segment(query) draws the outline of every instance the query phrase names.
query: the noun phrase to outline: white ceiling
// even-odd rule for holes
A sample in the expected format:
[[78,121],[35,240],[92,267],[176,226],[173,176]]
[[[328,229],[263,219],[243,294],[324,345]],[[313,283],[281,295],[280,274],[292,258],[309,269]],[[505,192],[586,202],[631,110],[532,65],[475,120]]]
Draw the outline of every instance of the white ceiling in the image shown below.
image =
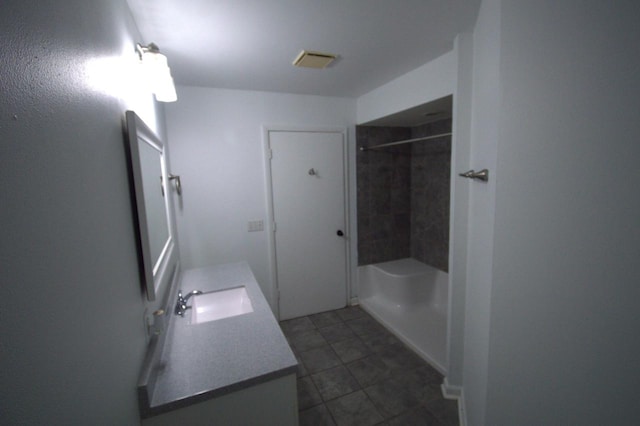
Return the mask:
[[[457,33],[472,29],[481,0],[164,0],[127,0],[146,43],[155,42],[168,57],[173,76],[178,85],[185,85],[332,96],[357,97],[451,50]],[[302,49],[333,53],[340,56],[330,67],[322,70],[294,67],[291,63]]]

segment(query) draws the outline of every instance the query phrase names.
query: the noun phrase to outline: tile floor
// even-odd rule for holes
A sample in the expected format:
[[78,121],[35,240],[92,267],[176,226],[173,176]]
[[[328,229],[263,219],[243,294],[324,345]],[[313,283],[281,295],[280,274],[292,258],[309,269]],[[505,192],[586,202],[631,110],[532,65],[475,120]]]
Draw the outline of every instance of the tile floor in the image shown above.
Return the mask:
[[441,426],[458,425],[457,402],[443,398],[440,389],[443,377],[358,306],[283,321],[279,323],[299,362],[298,375],[298,400],[300,425],[417,425],[436,425]]

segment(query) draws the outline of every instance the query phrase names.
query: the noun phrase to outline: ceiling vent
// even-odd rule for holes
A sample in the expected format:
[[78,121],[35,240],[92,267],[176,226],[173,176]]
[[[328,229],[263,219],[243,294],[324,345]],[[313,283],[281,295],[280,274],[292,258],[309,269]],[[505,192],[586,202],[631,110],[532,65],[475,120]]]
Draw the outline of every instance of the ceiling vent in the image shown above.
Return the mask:
[[302,50],[293,62],[293,65],[299,67],[303,67],[321,69],[326,67],[332,62],[336,59],[337,55],[326,53],[310,51]]

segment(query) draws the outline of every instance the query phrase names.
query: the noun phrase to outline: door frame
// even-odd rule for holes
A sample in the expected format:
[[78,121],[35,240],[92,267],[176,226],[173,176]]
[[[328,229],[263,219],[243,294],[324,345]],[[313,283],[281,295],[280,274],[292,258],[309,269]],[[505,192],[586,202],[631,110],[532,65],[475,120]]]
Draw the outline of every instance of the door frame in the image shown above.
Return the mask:
[[274,213],[273,188],[271,162],[270,132],[330,133],[338,133],[342,135],[343,150],[344,198],[345,247],[346,263],[345,277],[346,281],[346,296],[345,305],[349,304],[351,292],[351,275],[352,268],[351,249],[351,241],[352,235],[350,227],[350,194],[349,190],[350,184],[349,153],[348,133],[346,127],[298,126],[270,125],[262,125],[263,140],[262,144],[265,179],[265,188],[267,207],[267,220],[265,226],[267,233],[269,268],[272,284],[270,297],[271,306],[275,316],[279,319],[279,289],[277,273],[277,258],[274,226],[275,222]]

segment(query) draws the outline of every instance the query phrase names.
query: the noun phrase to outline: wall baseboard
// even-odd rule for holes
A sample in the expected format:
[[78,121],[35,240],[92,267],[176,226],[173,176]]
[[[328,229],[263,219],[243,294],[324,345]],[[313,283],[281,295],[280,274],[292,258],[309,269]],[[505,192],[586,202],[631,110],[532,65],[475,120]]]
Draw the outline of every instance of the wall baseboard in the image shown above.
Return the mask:
[[359,301],[357,297],[352,297],[349,301],[349,306],[357,306],[359,305]]
[[462,392],[462,387],[449,384],[447,376],[445,377],[441,388],[443,395],[446,399],[457,399],[461,396]]
[[459,422],[460,426],[466,426],[466,412],[465,405],[464,392],[463,387],[459,386],[452,385],[448,383],[446,376],[441,386],[441,390],[444,398],[448,399],[457,400],[458,406]]

